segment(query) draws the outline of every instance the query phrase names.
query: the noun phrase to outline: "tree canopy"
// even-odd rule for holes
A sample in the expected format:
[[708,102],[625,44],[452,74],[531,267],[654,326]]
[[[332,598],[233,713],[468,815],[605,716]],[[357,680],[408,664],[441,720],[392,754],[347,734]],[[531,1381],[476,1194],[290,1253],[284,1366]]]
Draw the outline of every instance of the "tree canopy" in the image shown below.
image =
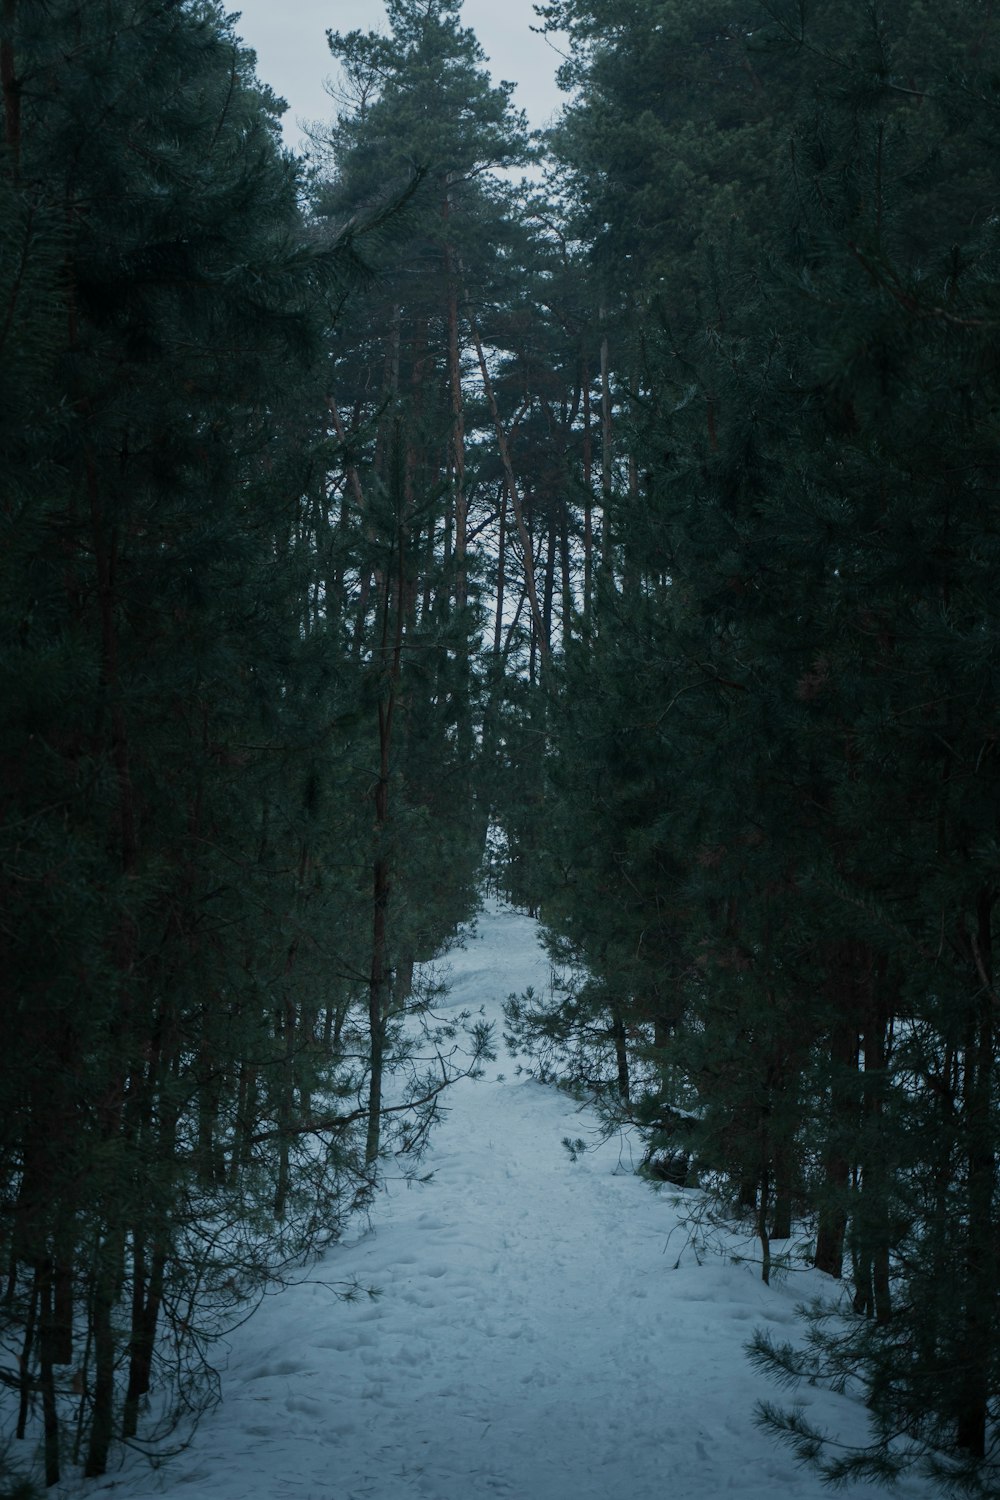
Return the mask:
[[451,1080],[476,1069],[490,1038],[438,1025],[426,968],[475,909],[484,876],[540,917],[565,980],[551,995],[512,997],[507,1021],[544,1076],[561,1075],[644,1136],[651,1177],[698,1184],[703,1204],[753,1230],[764,1277],[807,1260],[829,1276],[836,1316],[817,1308],[806,1351],[756,1338],[752,1357],[779,1379],[860,1383],[872,1417],[869,1445],[833,1454],[800,1414],[767,1402],[761,1418],[831,1479],[887,1479],[918,1465],[955,1493],[995,1493],[998,1389],[997,784],[998,91],[992,7],[781,0],[551,0],[538,16],[569,36],[563,115],[536,141],[452,0],[388,0],[382,29],[328,32],[337,107],[301,163],[280,147],[278,102],[221,4],[7,0],[0,25],[0,442],[3,452],[0,1115],[2,1318],[19,1439],[38,1428],[48,1484],[71,1462],[99,1476],[117,1439],[160,1452],[214,1388],[210,1343],[246,1305],[368,1207],[390,1156],[412,1171]]

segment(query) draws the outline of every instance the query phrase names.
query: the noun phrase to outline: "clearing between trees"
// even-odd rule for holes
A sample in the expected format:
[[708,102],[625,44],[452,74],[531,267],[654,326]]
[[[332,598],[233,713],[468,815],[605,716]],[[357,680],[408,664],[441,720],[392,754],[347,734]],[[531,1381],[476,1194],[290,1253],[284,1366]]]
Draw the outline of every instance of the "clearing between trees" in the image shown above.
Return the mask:
[[[623,1137],[600,1144],[591,1113],[558,1089],[521,1076],[501,1041],[503,1002],[511,992],[545,989],[551,975],[534,920],[491,902],[446,965],[449,987],[441,1012],[472,1010],[496,1023],[498,1057],[480,1081],[462,1081],[448,1093],[449,1111],[424,1162],[431,1181],[387,1180],[369,1232],[329,1251],[296,1285],[270,1298],[231,1339],[223,1373],[223,1402],[200,1426],[189,1448],[156,1474],[134,1456],[96,1488],[123,1500],[200,1496],[219,1500],[447,1500],[506,1495],[522,1500],[717,1500],[724,1495],[749,1500],[816,1500],[829,1493],[816,1473],[804,1472],[754,1424],[755,1403],[776,1393],[750,1366],[742,1348],[755,1326],[796,1339],[795,1305],[831,1288],[829,1279],[807,1270],[765,1287],[756,1265],[734,1263],[719,1240],[716,1250],[699,1250],[681,1216],[695,1207],[697,1190],[654,1192],[633,1172],[642,1148]],[[862,1401],[816,1389],[795,1392],[810,1420],[846,1443],[864,1443],[868,1424]],[[379,1294],[344,1305],[335,1291],[355,1279]],[[571,1161],[562,1139],[591,1138],[597,1148]],[[928,1496],[930,1486],[906,1480],[896,1492],[905,1500]],[[861,1483],[847,1493],[864,1497],[885,1492]]]

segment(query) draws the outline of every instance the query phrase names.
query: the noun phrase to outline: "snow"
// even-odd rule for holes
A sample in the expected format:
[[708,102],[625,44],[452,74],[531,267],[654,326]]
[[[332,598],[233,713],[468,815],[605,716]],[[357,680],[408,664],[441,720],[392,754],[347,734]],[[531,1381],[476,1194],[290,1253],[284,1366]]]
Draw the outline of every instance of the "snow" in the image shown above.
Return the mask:
[[[481,1010],[495,1022],[501,1056],[481,1081],[456,1084],[426,1164],[431,1182],[389,1181],[374,1209],[370,1231],[332,1248],[297,1284],[270,1298],[231,1338],[223,1366],[223,1403],[201,1423],[188,1449],[155,1473],[132,1455],[122,1470],[86,1488],[124,1500],[458,1500],[505,1496],[521,1500],[775,1500],[817,1500],[830,1491],[752,1423],[757,1400],[791,1401],[751,1368],[742,1347],[756,1325],[795,1336],[795,1306],[831,1284],[810,1271],[768,1289],[754,1266],[694,1252],[669,1190],[658,1194],[632,1172],[629,1144],[616,1139],[572,1162],[560,1141],[592,1132],[593,1122],[566,1093],[517,1076],[515,1061],[503,1055],[501,1006],[508,993],[547,987],[550,969],[531,919],[493,904],[449,960],[452,986],[444,1008]],[[849,1443],[865,1440],[866,1420],[859,1401],[809,1388],[795,1394],[815,1423]],[[343,1303],[333,1289],[353,1279],[380,1288],[379,1298]],[[896,1491],[907,1500],[930,1496],[930,1487],[911,1479]],[[875,1495],[875,1486],[856,1485],[847,1494]]]

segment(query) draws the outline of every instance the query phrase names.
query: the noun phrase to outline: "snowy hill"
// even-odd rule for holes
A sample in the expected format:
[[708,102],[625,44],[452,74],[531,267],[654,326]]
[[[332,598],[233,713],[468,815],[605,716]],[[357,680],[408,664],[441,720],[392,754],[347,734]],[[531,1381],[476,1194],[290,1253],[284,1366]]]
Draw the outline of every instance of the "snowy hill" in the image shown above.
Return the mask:
[[[654,1195],[616,1141],[571,1163],[560,1139],[587,1134],[588,1120],[563,1093],[516,1077],[512,1060],[502,1056],[482,1081],[457,1084],[427,1162],[430,1183],[390,1182],[374,1211],[372,1232],[334,1249],[303,1283],[270,1298],[232,1339],[224,1366],[224,1403],[202,1423],[189,1450],[153,1474],[136,1459],[89,1490],[139,1500],[465,1500],[504,1495],[520,1500],[775,1500],[816,1500],[830,1492],[752,1424],[754,1403],[776,1394],[750,1367],[742,1346],[755,1325],[795,1329],[794,1306],[821,1288],[815,1272],[792,1278],[792,1285],[764,1288],[754,1267],[694,1255],[667,1194]],[[548,982],[548,964],[529,918],[492,906],[452,959],[448,1008],[471,1008],[498,1022],[506,995]],[[864,1411],[855,1401],[813,1389],[800,1394],[812,1420],[849,1443],[865,1437]],[[344,1305],[329,1288],[354,1279],[381,1288],[381,1297]],[[911,1500],[932,1492],[912,1481],[897,1492]],[[875,1495],[875,1487],[857,1486],[848,1494]]]

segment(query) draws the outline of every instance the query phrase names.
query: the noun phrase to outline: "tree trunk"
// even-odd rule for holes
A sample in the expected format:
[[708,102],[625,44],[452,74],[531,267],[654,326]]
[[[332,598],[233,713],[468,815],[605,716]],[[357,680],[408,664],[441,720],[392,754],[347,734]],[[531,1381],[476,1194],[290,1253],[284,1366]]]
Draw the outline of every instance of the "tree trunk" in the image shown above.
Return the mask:
[[996,1149],[993,1096],[995,1085],[995,992],[993,984],[991,918],[996,893],[985,889],[979,893],[975,918],[975,935],[968,940],[974,960],[974,980],[980,993],[967,1025],[963,1097],[968,1173],[968,1228],[964,1271],[965,1301],[962,1316],[962,1361],[957,1383],[956,1418],[956,1443],[976,1458],[985,1457],[997,1330],[998,1261],[995,1207],[996,1177]]
[[756,1228],[761,1247],[762,1259],[762,1280],[767,1285],[770,1281],[771,1262],[770,1239],[768,1231],[768,1212],[770,1204],[770,1173],[765,1169],[761,1179]]
[[612,1032],[616,1057],[618,1089],[619,1095],[624,1102],[628,1103],[630,1099],[630,1075],[625,1025],[622,1015],[616,1007],[612,1007]]
[[493,385],[485,358],[481,340],[474,319],[471,327],[486,396],[494,426],[512,508],[524,557],[525,583],[537,642],[543,661],[547,661],[549,649],[536,587],[533,548],[520,501],[512,465],[509,445],[501,421]]
[[505,481],[501,489],[498,542],[497,581],[493,644],[494,655],[499,656],[501,649],[506,583],[505,568],[506,564],[507,490]]
[[792,1233],[792,1207],[793,1199],[790,1151],[787,1145],[783,1144],[775,1151],[774,1170],[774,1190],[770,1234],[771,1240],[788,1240]]
[[92,1275],[91,1320],[94,1355],[94,1376],[89,1447],[84,1470],[86,1477],[99,1477],[105,1473],[113,1432],[115,1349],[113,1314],[117,1290],[120,1247],[112,1242],[114,1231],[108,1230],[98,1248]]
[[[466,555],[467,547],[467,504],[465,490],[465,448],[464,405],[461,381],[461,352],[459,344],[459,301],[457,257],[450,243],[445,246],[446,269],[448,282],[447,314],[449,387],[451,407],[451,442],[454,481],[453,485],[455,528],[454,544],[455,576],[455,601],[458,608],[463,609],[467,601]],[[446,222],[450,209],[450,175],[442,212]]]
[[19,1407],[15,1435],[18,1440],[24,1440],[30,1407],[31,1387],[31,1357],[36,1331],[38,1312],[39,1284],[39,1275],[36,1268],[33,1278],[19,1360]]
[[[381,1110],[386,1029],[390,997],[390,977],[387,953],[388,910],[391,891],[391,868],[386,844],[389,822],[389,788],[394,720],[401,673],[406,589],[405,585],[404,522],[400,513],[396,543],[396,577],[384,579],[380,654],[384,676],[382,695],[378,705],[379,775],[374,794],[374,833],[376,850],[372,868],[372,943],[369,988],[370,1075],[366,1145],[366,1163],[371,1166],[379,1155]],[[407,504],[403,487],[396,486],[397,503],[405,512]],[[393,592],[395,596],[395,619],[393,624]]]
[[555,591],[555,578],[557,551],[557,523],[552,503],[550,499],[546,545],[546,555],[543,596],[543,630],[545,640],[552,641],[552,620]]
[[283,1041],[283,1053],[277,1086],[279,1090],[278,1117],[279,1134],[278,1145],[278,1166],[273,1207],[274,1218],[280,1222],[284,1220],[288,1193],[291,1183],[290,1152],[290,1134],[293,1116],[294,1098],[294,1058],[297,1034],[297,1015],[294,1002],[287,996],[278,1018],[279,1035]]
[[829,1114],[823,1160],[824,1181],[820,1199],[814,1260],[817,1269],[837,1279],[842,1276],[846,1233],[848,1219],[847,1208],[850,1180],[850,1164],[845,1143],[856,1134],[856,1110],[853,1098],[844,1081],[847,1069],[857,1069],[858,1053],[857,1027],[845,1017],[834,1030],[830,1043],[830,1057],[832,1076],[829,1099]]
[[[370,1076],[366,1149],[366,1162],[369,1166],[377,1159],[380,1147],[380,1129],[386,1025],[388,1009],[388,973],[386,958],[387,911],[390,892],[389,862],[381,853],[373,864],[373,930],[372,957],[369,988]],[[384,830],[387,816],[387,782],[382,781],[376,793],[376,820],[380,830]]]
[[583,405],[583,469],[584,491],[584,591],[583,610],[585,625],[589,627],[593,592],[593,464],[591,418],[591,400],[589,372],[584,361],[582,373]]
[[73,1313],[74,1309],[73,1286],[72,1242],[70,1240],[54,1264],[53,1275],[54,1302],[52,1324],[52,1358],[55,1365],[66,1366],[73,1362]]
[[[612,413],[609,364],[609,338],[604,334],[601,341],[600,358],[601,386],[601,432],[602,436],[601,469],[602,525],[601,551],[603,564],[609,567],[612,554],[610,516],[612,493]],[[600,320],[604,321],[606,315],[603,306],[600,311]]]
[[[397,305],[393,310],[388,347],[386,351],[383,373],[383,401],[386,406],[398,392],[399,386],[402,330],[400,309]],[[365,628],[373,579],[372,569],[366,566],[362,569],[352,645],[355,656],[359,656],[364,646]],[[373,469],[377,477],[382,478],[386,471],[386,456],[391,440],[388,434],[391,429],[389,423],[383,422],[380,426],[376,442]],[[365,526],[367,540],[373,541],[372,521],[368,519]],[[359,480],[358,495],[363,514],[368,515]]]
[[855,1308],[872,1316],[880,1326],[890,1323],[892,1315],[890,1271],[891,1230],[889,1166],[880,1148],[887,1055],[888,1016],[884,992],[885,982],[884,965],[864,946],[854,956],[859,989],[864,994],[863,1015],[864,1076],[862,1114],[866,1145],[860,1173],[861,1195],[854,1219],[854,1231],[857,1238]]
[[124,1438],[134,1437],[137,1431],[140,1400],[150,1391],[153,1353],[165,1279],[166,1251],[163,1245],[155,1245],[147,1275],[144,1240],[137,1233],[134,1237],[133,1270],[133,1306],[130,1351],[129,1379],[124,1404],[122,1430]]
[[558,503],[559,517],[559,544],[560,548],[562,601],[561,609],[562,621],[562,644],[564,653],[569,647],[574,610],[572,587],[572,574],[569,509],[565,497],[561,496]]
[[42,1267],[40,1301],[39,1376],[42,1397],[46,1487],[52,1487],[60,1482],[60,1453],[58,1412],[56,1403],[53,1364],[53,1326],[54,1312],[52,1266],[47,1263]]

